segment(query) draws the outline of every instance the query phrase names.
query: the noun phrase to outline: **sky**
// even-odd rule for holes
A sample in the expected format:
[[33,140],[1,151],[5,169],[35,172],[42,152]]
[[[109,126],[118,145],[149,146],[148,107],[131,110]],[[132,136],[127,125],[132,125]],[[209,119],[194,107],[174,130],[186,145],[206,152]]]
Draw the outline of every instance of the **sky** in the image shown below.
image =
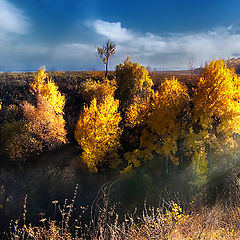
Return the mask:
[[201,66],[212,59],[240,57],[240,0],[234,0],[137,0],[40,0],[0,0],[0,71],[34,71],[45,65],[48,70],[104,70],[104,65],[97,56],[96,51],[97,47],[103,45],[108,39],[117,43],[116,54],[110,58],[110,69],[114,70],[116,65],[124,61],[128,55],[132,61],[161,70],[172,70],[187,69],[188,64],[191,60],[195,67]]

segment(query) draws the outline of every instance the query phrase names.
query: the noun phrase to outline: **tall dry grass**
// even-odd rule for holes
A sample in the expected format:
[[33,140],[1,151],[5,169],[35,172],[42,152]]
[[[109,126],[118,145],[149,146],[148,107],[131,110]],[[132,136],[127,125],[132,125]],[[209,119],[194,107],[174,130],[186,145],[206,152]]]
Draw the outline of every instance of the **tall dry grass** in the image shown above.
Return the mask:
[[[74,205],[77,194],[77,187],[76,187],[73,198],[70,202],[66,200],[62,207],[57,201],[53,201],[54,209],[54,215],[53,219],[45,217],[44,214],[40,214],[40,226],[33,226],[27,222],[27,198],[25,198],[23,212],[22,223],[20,227],[19,221],[13,221],[10,225],[10,230],[8,234],[8,239],[21,240],[25,239],[42,240],[48,239],[55,240],[83,240],[87,239],[98,240],[107,240],[105,239],[118,240],[122,239],[137,240],[155,239],[194,240],[202,239],[211,240],[219,239],[226,240],[231,240],[240,239],[240,196],[228,201],[217,201],[213,206],[207,206],[201,200],[199,196],[194,200],[187,204],[182,204],[177,200],[167,199],[163,201],[160,207],[156,208],[147,206],[147,203],[144,204],[144,209],[141,215],[137,215],[136,211],[131,214],[124,215],[123,217],[119,217],[116,210],[116,205],[111,203],[111,186],[104,185],[100,191],[90,208],[80,207],[81,213],[78,218],[74,219],[72,213],[77,209]],[[86,223],[83,219],[84,214],[89,214],[90,220]],[[55,220],[56,212],[60,212],[61,217],[60,221]]]

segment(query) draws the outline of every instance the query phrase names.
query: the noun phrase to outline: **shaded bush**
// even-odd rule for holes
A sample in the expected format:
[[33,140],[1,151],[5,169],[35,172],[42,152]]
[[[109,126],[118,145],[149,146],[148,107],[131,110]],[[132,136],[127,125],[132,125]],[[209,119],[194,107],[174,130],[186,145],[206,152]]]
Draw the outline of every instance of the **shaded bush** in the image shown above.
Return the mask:
[[119,99],[120,103],[120,109],[123,110],[127,108],[133,102],[134,98],[134,96],[138,96],[142,98],[146,98],[150,96],[151,96],[153,83],[149,76],[148,71],[144,68],[146,67],[141,66],[137,63],[133,63],[127,58],[124,62],[123,64],[120,64],[116,66],[116,80],[117,84],[116,97]]

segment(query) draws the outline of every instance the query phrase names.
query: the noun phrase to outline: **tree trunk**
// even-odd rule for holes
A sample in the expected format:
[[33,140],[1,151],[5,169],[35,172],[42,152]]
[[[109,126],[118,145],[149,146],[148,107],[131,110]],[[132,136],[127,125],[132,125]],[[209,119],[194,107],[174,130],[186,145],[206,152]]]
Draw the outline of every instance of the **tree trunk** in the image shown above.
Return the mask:
[[163,163],[164,167],[163,171],[164,169],[164,175],[163,173],[164,176],[164,180],[167,187],[168,183],[168,176],[169,172],[168,163],[168,158],[166,157],[164,161],[164,165]]
[[178,144],[179,142],[178,148],[179,146],[179,167],[182,167],[183,163],[184,151],[184,139],[182,138],[180,138]]
[[108,61],[105,66],[106,66],[105,73],[105,78],[107,78],[108,72]]
[[210,163],[211,159],[211,147],[209,143],[208,143],[206,147],[207,155],[207,161],[209,165],[211,162]]

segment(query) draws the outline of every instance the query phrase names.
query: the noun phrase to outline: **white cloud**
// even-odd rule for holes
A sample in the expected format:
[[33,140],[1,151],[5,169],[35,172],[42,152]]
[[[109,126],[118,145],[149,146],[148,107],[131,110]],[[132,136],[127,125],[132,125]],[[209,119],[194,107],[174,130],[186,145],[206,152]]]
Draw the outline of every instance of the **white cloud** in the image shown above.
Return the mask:
[[124,41],[132,40],[134,37],[130,31],[125,28],[122,28],[121,23],[119,22],[108,22],[100,20],[97,20],[93,22],[93,26],[95,30],[97,33],[102,35],[115,41],[121,42]]
[[[161,70],[170,69],[186,69],[188,62],[193,59],[195,66],[199,66],[214,58],[228,58],[240,56],[240,27],[233,24],[231,27],[221,27],[200,33],[186,33],[178,34],[174,33],[161,35],[150,33],[138,33],[122,27],[120,22],[106,22],[98,20],[91,23],[91,29],[94,29],[96,39],[95,42],[91,39],[92,43],[70,42],[66,44],[55,42],[55,47],[44,44],[37,44],[33,42],[28,44],[24,42],[24,39],[12,41],[0,41],[0,50],[1,54],[0,63],[0,70],[17,70],[26,69],[30,70],[38,68],[42,65],[46,65],[48,69],[75,70],[79,69],[84,70],[93,69],[100,70],[104,70],[104,66],[100,60],[96,55],[96,47],[103,43],[104,39],[109,39],[117,42],[117,50],[115,55],[111,58],[110,67],[112,69],[129,55],[132,60],[144,65],[149,65],[157,68]],[[27,28],[23,28],[20,32],[9,27],[5,32],[25,33]],[[0,32],[3,31],[2,23],[0,20]],[[28,23],[23,20],[23,26]],[[19,16],[18,13],[13,16]]]
[[220,27],[216,29],[200,33],[166,34],[162,36],[150,33],[142,34],[137,33],[122,27],[120,22],[107,22],[100,20],[98,20],[93,23],[96,33],[97,33],[118,43],[118,48],[114,63],[123,59],[124,55],[129,55],[142,64],[149,65],[162,69],[186,69],[188,63],[192,58],[197,66],[201,65],[213,58],[229,58],[234,56],[236,57],[240,56],[240,31],[232,25],[229,27]]
[[97,62],[96,51],[96,47],[90,44],[75,43],[71,43],[69,44],[60,44],[55,47],[52,53],[51,57],[48,61],[52,62],[52,65],[59,66],[68,66],[69,69],[80,69],[84,68],[86,69],[90,68],[94,68],[94,64]]
[[2,36],[8,33],[25,34],[28,32],[29,26],[28,20],[27,18],[20,9],[16,8],[13,4],[10,3],[5,0],[0,0],[0,35],[2,35]]

